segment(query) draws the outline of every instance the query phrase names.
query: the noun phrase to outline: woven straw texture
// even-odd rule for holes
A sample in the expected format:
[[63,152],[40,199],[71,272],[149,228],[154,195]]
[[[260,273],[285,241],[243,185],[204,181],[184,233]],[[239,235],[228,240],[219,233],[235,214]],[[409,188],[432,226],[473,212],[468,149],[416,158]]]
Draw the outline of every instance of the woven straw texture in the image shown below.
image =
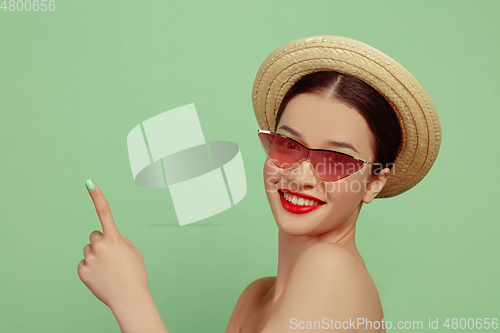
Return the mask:
[[418,82],[410,73],[394,60],[381,52],[363,43],[347,38],[335,36],[315,36],[294,41],[281,47],[268,56],[258,71],[253,87],[252,98],[255,113],[260,129],[275,131],[275,119],[282,100],[287,92],[302,76],[319,71],[335,71],[355,77],[372,86],[389,102],[397,114],[402,130],[402,144],[386,184],[377,198],[391,197],[403,193],[414,186],[427,174],[437,157],[441,140],[441,126],[434,106],[429,96]]

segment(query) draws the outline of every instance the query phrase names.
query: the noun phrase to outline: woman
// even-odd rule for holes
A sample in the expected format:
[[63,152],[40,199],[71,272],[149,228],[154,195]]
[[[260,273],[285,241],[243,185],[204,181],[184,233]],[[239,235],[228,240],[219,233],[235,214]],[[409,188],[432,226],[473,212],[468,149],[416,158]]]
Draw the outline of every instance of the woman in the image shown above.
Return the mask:
[[[322,331],[326,330],[384,332],[386,327],[378,294],[354,242],[356,220],[363,203],[369,203],[376,197],[390,197],[408,190],[424,177],[435,160],[440,144],[440,126],[434,106],[421,86],[405,69],[388,57],[367,45],[345,38],[333,36],[317,36],[292,42],[273,52],[260,67],[253,89],[253,105],[260,128],[259,137],[268,156],[264,168],[264,179],[267,196],[279,230],[279,256],[277,277],[266,277],[253,282],[244,290],[235,307],[226,332],[259,332]],[[127,239],[122,237],[114,224],[108,205],[98,188],[88,181],[89,190],[103,227],[103,234],[95,230],[90,236],[90,243],[84,249],[85,259],[79,264],[78,271],[80,278],[98,298],[111,308],[123,332],[166,332],[149,292],[145,267],[139,250]]]

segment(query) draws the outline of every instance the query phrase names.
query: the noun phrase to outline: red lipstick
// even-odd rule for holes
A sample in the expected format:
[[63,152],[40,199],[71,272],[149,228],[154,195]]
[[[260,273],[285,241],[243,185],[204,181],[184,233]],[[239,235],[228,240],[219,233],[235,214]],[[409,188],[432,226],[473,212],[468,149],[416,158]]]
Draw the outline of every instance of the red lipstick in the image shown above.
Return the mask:
[[[305,214],[315,210],[325,204],[325,203],[318,199],[312,196],[295,192],[290,190],[278,190],[280,196],[280,200],[283,207],[286,211],[296,214]],[[291,203],[284,198],[283,192],[286,192],[296,196],[321,202],[320,204],[310,206],[300,205],[296,205]]]
[[313,196],[303,193],[296,192],[288,189],[279,189],[279,191],[286,193],[288,193],[294,195],[298,197],[302,197],[306,199],[315,200],[313,201],[323,202],[323,201]]

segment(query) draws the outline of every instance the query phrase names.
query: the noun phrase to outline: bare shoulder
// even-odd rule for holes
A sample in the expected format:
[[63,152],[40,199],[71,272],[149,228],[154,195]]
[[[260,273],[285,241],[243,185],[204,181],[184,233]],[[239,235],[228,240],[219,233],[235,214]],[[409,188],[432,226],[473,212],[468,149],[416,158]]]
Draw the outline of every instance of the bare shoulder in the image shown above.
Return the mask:
[[379,297],[375,285],[361,260],[351,251],[342,245],[338,244],[325,243],[313,246],[303,253],[299,258],[293,268],[286,286],[279,300],[276,305],[272,315],[263,332],[288,332],[301,327],[299,323],[318,323],[324,331],[326,325],[325,318],[343,321],[356,321],[358,317],[373,321],[380,321],[383,315]]
[[311,247],[301,255],[292,271],[289,283],[289,289],[304,288],[315,290],[320,288],[325,294],[340,296],[344,295],[353,301],[358,300],[362,302],[372,302],[379,303],[379,297],[372,279],[361,260],[350,250],[343,245],[332,243],[323,243]]
[[276,281],[276,277],[272,276],[267,276],[269,277],[263,277],[256,280],[251,283],[245,288],[244,293],[248,290],[251,292],[261,291],[265,291],[267,294],[267,292],[271,287],[275,285]]
[[237,302],[230,319],[227,327],[226,332],[238,332],[245,318],[258,307],[259,307],[262,301],[269,291],[276,283],[276,277],[263,277],[252,282],[244,289]]
[[[308,271],[312,271],[324,274],[332,278],[339,279],[347,275],[357,272],[356,277],[370,277],[362,261],[349,249],[342,245],[334,243],[322,243],[313,246],[303,253],[299,258],[291,274],[302,276],[301,272]],[[312,274],[307,274],[306,277],[308,276],[312,278]]]
[[254,281],[247,286],[243,291],[239,298],[238,303],[243,302],[246,304],[250,304],[259,303],[267,294],[271,288],[275,285],[276,281],[276,277],[266,277],[260,278]]

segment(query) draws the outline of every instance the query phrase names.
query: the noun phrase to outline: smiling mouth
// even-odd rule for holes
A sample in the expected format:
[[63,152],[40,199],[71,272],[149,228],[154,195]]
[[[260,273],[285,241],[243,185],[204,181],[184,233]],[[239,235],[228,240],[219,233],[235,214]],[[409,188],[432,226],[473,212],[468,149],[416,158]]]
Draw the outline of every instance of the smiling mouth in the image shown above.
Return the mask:
[[304,206],[312,206],[321,204],[322,202],[315,200],[302,197],[291,194],[292,193],[283,192],[283,195],[287,201],[295,205]]
[[295,195],[291,193],[287,190],[278,190],[280,196],[280,200],[283,207],[286,211],[296,214],[303,214],[308,213],[317,209],[324,205],[326,203],[313,199],[309,195],[307,198]]

